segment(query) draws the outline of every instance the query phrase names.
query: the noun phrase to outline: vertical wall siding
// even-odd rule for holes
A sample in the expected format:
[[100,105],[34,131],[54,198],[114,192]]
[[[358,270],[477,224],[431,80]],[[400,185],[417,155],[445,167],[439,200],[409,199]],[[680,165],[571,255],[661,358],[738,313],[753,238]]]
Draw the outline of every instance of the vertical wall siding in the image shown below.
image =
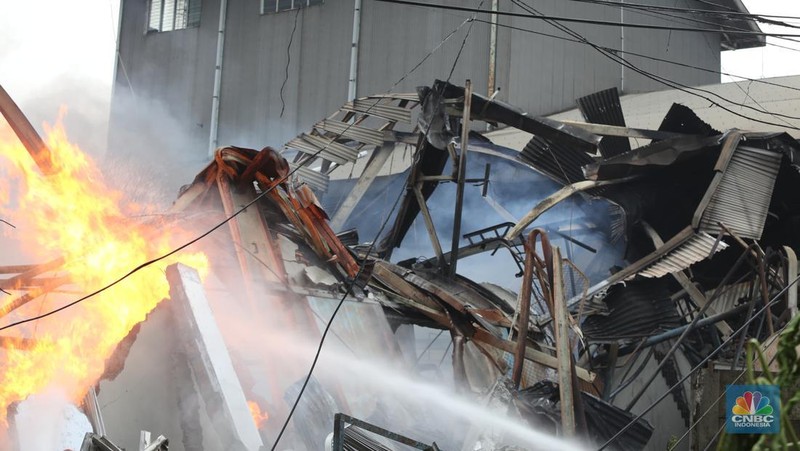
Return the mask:
[[[618,65],[607,59],[587,45],[514,30],[511,35],[510,70],[508,97],[533,114],[545,114],[575,107],[575,98],[603,89],[620,85],[620,71]],[[618,21],[618,9],[605,6],[555,0],[536,1],[535,8],[543,14],[560,17],[588,18],[611,21]],[[613,46],[618,44],[619,29],[615,27],[604,27],[575,23],[563,24],[598,45]],[[512,26],[560,36],[573,38],[542,20],[513,17]],[[515,7],[514,12],[526,12]]]
[[[229,0],[219,131],[219,143],[253,147],[278,146],[338,108],[346,99],[352,28],[353,0],[326,0],[323,5],[300,9],[284,93],[285,110],[282,118],[280,94],[287,66],[287,49],[296,11],[260,16],[258,0]],[[168,123],[181,136],[180,145],[204,159],[207,149],[218,20],[219,0],[203,0],[200,27],[164,33],[144,34],[147,0],[126,0],[124,4],[120,54],[126,70],[118,69],[112,112],[111,152],[116,154],[131,135],[150,138],[150,146],[170,147],[178,144],[168,136],[141,132],[157,130],[164,122],[158,114],[131,118],[133,112],[161,111],[173,118]],[[498,98],[513,103],[533,114],[547,114],[574,107],[575,98],[610,87],[621,87],[622,69],[588,46],[498,27],[497,86],[502,88]],[[358,96],[384,92],[409,71],[470,14],[458,12],[365,1],[363,5],[358,83]],[[625,29],[626,49],[719,70],[719,36],[706,34]],[[487,93],[489,24],[473,22],[472,31],[451,80],[459,84],[469,77],[478,93]],[[395,89],[398,93],[448,76],[469,25],[465,26]],[[619,21],[619,8],[555,0],[536,1],[535,7],[547,15]],[[718,75],[632,57],[631,61],[645,69],[690,85],[716,82]],[[566,25],[599,45],[620,48],[620,28],[571,23]],[[564,34],[541,20],[500,16],[500,24],[560,35]],[[662,85],[626,69],[625,92],[663,89]],[[626,11],[626,21],[664,24],[668,21]],[[138,109],[125,100],[129,91],[126,73],[132,83]],[[442,0],[446,4],[480,6],[480,0]],[[499,2],[502,10],[523,12],[509,2]],[[682,0],[680,6],[696,6],[693,0]],[[647,0],[660,5],[664,0]]]
[[211,0],[204,0],[200,27],[162,33],[145,33],[148,2],[144,0],[124,0],[123,4],[123,19],[120,30],[120,52],[111,109],[109,144],[112,157],[133,157],[145,148],[171,149],[176,153],[195,153],[203,155],[207,146],[208,126],[210,115],[218,10]]
[[[625,28],[625,50],[647,55],[651,55],[685,64],[718,71],[720,67],[720,35],[713,33],[702,33],[678,31],[639,29]],[[719,83],[720,75],[630,55],[625,57],[631,63],[644,70],[681,83],[690,86]],[[673,26],[689,28],[713,28],[712,25],[654,15],[648,12],[639,12],[629,9],[625,9],[625,21],[652,25]],[[625,93],[633,93],[669,89],[667,85],[651,79],[631,69],[625,69]],[[699,9],[708,6],[699,2],[690,0],[680,0],[675,4],[670,6]],[[664,4],[659,0],[646,0],[638,3],[647,4]],[[697,15],[696,19],[711,20]]]
[[[364,95],[385,92],[438,45],[442,39],[459,26],[470,14],[462,12],[365,1],[363,10],[358,95]],[[470,34],[450,80],[456,84],[463,84],[468,77],[471,81],[477,92],[485,94],[487,89],[489,50],[489,24],[473,22]],[[394,92],[413,92],[417,86],[429,85],[437,78],[445,80],[448,76],[470,25],[466,24],[414,72],[395,88]],[[489,1],[469,0],[445,0],[441,4],[475,7],[483,3],[483,8],[488,8]]]

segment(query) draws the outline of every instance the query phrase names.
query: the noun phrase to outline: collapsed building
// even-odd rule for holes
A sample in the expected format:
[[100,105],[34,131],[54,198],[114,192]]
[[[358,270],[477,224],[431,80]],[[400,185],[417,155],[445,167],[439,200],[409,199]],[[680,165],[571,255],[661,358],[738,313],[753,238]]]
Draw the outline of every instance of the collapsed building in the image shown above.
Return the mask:
[[[526,449],[576,446],[628,449],[707,446],[724,420],[718,396],[743,373],[745,342],[755,337],[773,354],[777,335],[797,314],[797,226],[800,219],[800,145],[788,134],[715,129],[682,105],[674,104],[657,129],[628,128],[616,89],[598,92],[576,101],[585,123],[533,117],[505,103],[473,93],[470,87],[438,81],[411,94],[388,94],[356,99],[277,150],[224,147],[174,202],[166,223],[190,222],[206,232],[203,247],[214,258],[204,283],[193,269],[179,264],[169,267],[170,296],[122,341],[82,406],[92,426],[81,449],[160,449],[168,438],[170,449],[407,449]],[[27,291],[2,307],[6,313],[68,282],[51,276],[63,262],[5,269],[0,289]],[[533,135],[520,153],[495,144],[478,132],[488,128],[514,128]],[[45,172],[42,148],[20,114],[3,112]],[[462,274],[513,274],[517,291]],[[403,243],[420,228],[424,254],[402,254]],[[310,374],[307,367],[320,356],[321,340],[334,357]],[[395,373],[453,388],[444,396]],[[435,197],[445,189],[450,197],[433,207]],[[18,346],[25,339],[10,336],[3,345]],[[572,442],[547,441],[552,435],[573,438]],[[402,168],[387,171],[386,165],[396,161]],[[163,435],[154,441],[141,430]],[[565,215],[551,215],[568,203]]]

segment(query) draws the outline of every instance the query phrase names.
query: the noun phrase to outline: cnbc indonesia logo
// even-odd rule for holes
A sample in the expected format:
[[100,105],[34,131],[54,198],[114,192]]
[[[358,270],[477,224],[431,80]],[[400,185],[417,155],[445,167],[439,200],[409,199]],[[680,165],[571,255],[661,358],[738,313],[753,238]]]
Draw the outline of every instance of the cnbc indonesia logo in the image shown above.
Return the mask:
[[779,416],[779,390],[777,386],[729,386],[727,394],[728,402],[727,424],[726,431],[730,433],[760,433],[773,434],[779,432],[780,425]]

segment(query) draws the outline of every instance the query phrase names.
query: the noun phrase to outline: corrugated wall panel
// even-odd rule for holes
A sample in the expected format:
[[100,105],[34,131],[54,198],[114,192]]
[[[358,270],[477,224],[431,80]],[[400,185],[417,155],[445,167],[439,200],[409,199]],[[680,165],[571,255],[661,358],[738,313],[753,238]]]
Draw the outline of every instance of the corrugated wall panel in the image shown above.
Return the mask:
[[721,222],[742,238],[760,239],[766,219],[782,157],[780,153],[742,146],[739,146],[734,152],[723,176],[701,218],[700,229],[711,234],[719,233],[721,229],[717,223]]

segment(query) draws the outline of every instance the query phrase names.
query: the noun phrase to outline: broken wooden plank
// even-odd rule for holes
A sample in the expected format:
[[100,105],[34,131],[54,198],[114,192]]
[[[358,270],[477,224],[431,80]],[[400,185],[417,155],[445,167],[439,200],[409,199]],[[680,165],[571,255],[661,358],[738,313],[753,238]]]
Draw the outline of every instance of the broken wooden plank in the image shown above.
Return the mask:
[[45,143],[21,110],[4,88],[0,84],[0,111],[12,129],[31,156],[44,175],[51,175],[57,171],[52,160],[52,155]]

